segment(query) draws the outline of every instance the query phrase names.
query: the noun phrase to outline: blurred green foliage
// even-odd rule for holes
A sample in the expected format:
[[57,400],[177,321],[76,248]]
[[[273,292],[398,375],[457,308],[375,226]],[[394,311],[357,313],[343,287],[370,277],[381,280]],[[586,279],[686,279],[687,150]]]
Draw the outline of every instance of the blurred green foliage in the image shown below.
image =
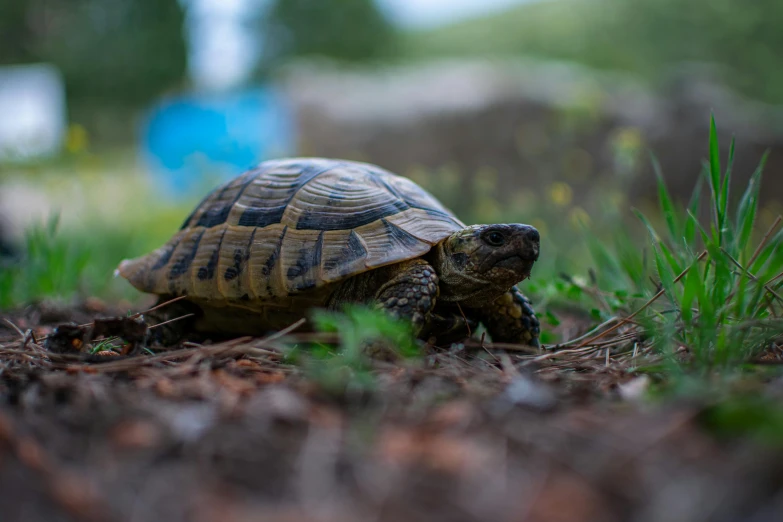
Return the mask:
[[90,252],[79,245],[71,242],[57,234],[59,216],[53,215],[46,224],[32,227],[26,231],[23,256],[14,262],[2,261],[0,273],[0,309],[9,308],[15,305],[53,296],[71,296],[81,288],[81,277],[90,261]]
[[320,56],[346,61],[362,61],[387,56],[392,52],[395,34],[394,28],[379,9],[373,0],[274,0],[265,29],[269,30],[268,41],[278,62],[292,57],[311,56]]
[[373,367],[369,358],[371,353],[382,354],[415,361],[421,356],[421,351],[413,336],[410,324],[391,317],[383,311],[358,305],[344,307],[342,312],[317,310],[312,313],[312,321],[318,331],[338,334],[339,339],[337,345],[318,343],[294,346],[286,357],[288,361],[301,365],[306,375],[324,391],[337,397],[343,397],[371,391],[376,387],[376,381],[372,371]]
[[[294,56],[323,56],[351,61],[390,57],[474,56],[493,54],[527,55],[572,60],[596,67],[633,71],[655,81],[665,76],[668,66],[681,62],[709,62],[723,66],[725,80],[751,96],[771,101],[783,102],[783,71],[771,66],[783,49],[783,34],[778,27],[783,5],[775,0],[758,0],[749,4],[740,0],[693,0],[685,3],[674,0],[554,0],[523,5],[497,14],[436,29],[410,33],[402,40],[373,0],[274,0],[259,30],[269,31],[266,43],[276,65]],[[0,52],[0,65],[44,61],[57,65],[64,72],[70,100],[135,105],[142,104],[184,81],[187,55],[183,31],[185,9],[179,0],[73,0],[66,2],[51,0],[21,0],[0,2],[0,34],[4,35]]]
[[[197,201],[191,199],[172,201],[159,193],[137,165],[132,154],[121,152],[98,156],[86,151],[19,165],[0,165],[0,187],[28,207],[18,219],[9,219],[6,239],[12,255],[0,256],[0,311],[21,306],[40,299],[64,299],[98,296],[111,301],[122,299],[138,300],[144,298],[123,279],[114,277],[113,273],[121,260],[141,255],[162,245],[179,227]],[[0,219],[10,215],[13,210],[4,209]],[[24,225],[24,234],[12,232]],[[213,181],[204,190],[212,188]]]
[[465,56],[524,55],[573,61],[600,68],[624,70],[640,74],[653,82],[666,78],[669,67],[681,62],[709,62],[723,67],[723,80],[747,95],[772,102],[783,102],[783,70],[773,65],[783,50],[783,33],[778,25],[783,13],[783,4],[775,0],[744,2],[740,0],[692,0],[685,2],[673,0],[553,0],[523,5],[501,13],[432,30],[409,34],[404,45],[406,56],[429,57],[436,55]]
[[704,61],[727,66],[727,71],[723,78],[735,87],[751,96],[776,102],[783,102],[783,72],[777,67],[771,66],[783,50],[783,33],[780,29],[780,20],[783,15],[783,4],[775,0],[756,0],[750,3],[739,0],[693,0],[686,2],[674,0],[638,0],[634,2],[615,1],[618,13],[610,29],[617,34],[626,35],[640,66],[640,71],[649,75],[654,74],[667,64],[679,61]]
[[0,64],[13,64],[35,62],[49,62],[59,67],[64,76],[69,102],[85,102],[125,106],[140,106],[183,81],[186,68],[186,50],[183,35],[184,12],[178,0],[119,0],[112,2],[101,0],[13,0],[0,3],[0,32],[3,36],[3,43],[0,47]]
[[739,394],[735,397],[730,397],[725,400],[709,406],[700,414],[699,419],[704,426],[718,435],[729,439],[747,436],[756,441],[779,447],[783,445],[783,409],[781,409],[779,398],[747,394]]

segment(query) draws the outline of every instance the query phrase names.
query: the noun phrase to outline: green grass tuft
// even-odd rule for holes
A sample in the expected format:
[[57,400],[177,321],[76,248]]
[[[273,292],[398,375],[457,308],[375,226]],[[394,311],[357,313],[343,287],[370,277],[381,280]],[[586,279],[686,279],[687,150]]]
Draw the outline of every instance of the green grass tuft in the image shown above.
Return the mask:
[[[594,260],[599,267],[611,267],[615,273],[621,267],[626,284],[619,288],[636,292],[637,298],[622,303],[629,309],[640,306],[640,297],[652,302],[637,318],[658,351],[677,374],[684,371],[690,375],[712,376],[737,369],[739,364],[757,355],[783,334],[783,300],[781,296],[783,257],[783,231],[774,233],[775,226],[765,236],[754,228],[761,177],[766,155],[762,160],[732,214],[729,204],[729,188],[734,156],[734,142],[730,147],[726,168],[722,168],[715,122],[713,117],[710,122],[709,159],[704,176],[709,185],[709,201],[702,202],[700,181],[687,208],[680,208],[670,196],[662,175],[654,162],[658,179],[658,199],[665,226],[656,228],[641,211],[633,211],[648,230],[652,263],[648,263],[646,254],[623,245],[612,252],[596,244],[590,245]],[[709,204],[709,223],[701,223],[698,218],[703,203]],[[643,288],[651,274],[657,282],[657,288]],[[651,264],[655,268],[650,275],[645,267]]]
[[0,273],[0,309],[4,309],[44,298],[69,298],[80,289],[82,275],[90,262],[90,252],[69,241],[58,234],[59,218],[56,214],[45,223],[31,227],[25,233],[24,250],[20,259],[5,261],[6,265]]
[[303,347],[298,345],[288,356],[289,360],[301,365],[306,375],[314,382],[318,383],[324,391],[337,395],[374,390],[376,385],[369,358],[372,352],[388,351],[390,355],[407,359],[417,358],[421,353],[409,324],[391,317],[382,311],[360,306],[348,306],[341,312],[317,310],[313,313],[312,319],[319,332],[334,333],[339,337],[336,345],[317,343]]

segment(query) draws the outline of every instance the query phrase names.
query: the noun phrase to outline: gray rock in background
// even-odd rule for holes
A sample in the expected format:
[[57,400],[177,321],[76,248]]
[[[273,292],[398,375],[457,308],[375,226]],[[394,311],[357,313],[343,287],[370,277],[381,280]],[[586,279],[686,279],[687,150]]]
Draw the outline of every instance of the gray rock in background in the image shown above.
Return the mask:
[[[491,173],[496,184],[495,197],[506,203],[516,189],[561,180],[572,186],[576,202],[607,186],[624,191],[633,203],[655,195],[655,183],[647,150],[655,152],[674,195],[687,200],[708,152],[709,111],[715,111],[725,159],[731,132],[737,136],[735,195],[754,170],[766,148],[773,149],[766,171],[774,172],[783,166],[780,152],[783,133],[783,109],[746,100],[712,82],[699,65],[684,65],[673,73],[670,80],[657,94],[626,75],[601,73],[575,65],[532,61],[450,62],[392,67],[368,71],[339,69],[313,64],[290,67],[282,82],[297,108],[302,154],[352,158],[373,162],[403,174],[413,169],[433,170],[449,165],[470,183],[473,176]],[[764,181],[766,201],[783,199],[783,181],[769,174]],[[459,207],[473,196],[466,190],[454,204]]]

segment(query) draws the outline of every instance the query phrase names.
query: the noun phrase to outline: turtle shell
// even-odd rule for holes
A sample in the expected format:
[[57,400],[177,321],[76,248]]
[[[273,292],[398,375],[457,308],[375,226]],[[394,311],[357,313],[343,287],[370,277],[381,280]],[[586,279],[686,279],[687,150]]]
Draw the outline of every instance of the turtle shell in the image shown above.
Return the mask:
[[465,225],[431,195],[412,181],[366,163],[315,158],[296,158],[265,162],[213,191],[196,208],[168,243],[147,255],[120,263],[119,273],[141,291],[158,294],[183,295],[210,300],[267,300],[312,290],[376,268],[421,256],[442,240]]

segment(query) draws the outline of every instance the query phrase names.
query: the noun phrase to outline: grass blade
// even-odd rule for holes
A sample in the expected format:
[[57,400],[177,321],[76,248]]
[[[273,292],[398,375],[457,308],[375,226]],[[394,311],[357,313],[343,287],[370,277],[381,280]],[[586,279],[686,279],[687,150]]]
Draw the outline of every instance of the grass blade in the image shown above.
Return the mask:
[[691,308],[694,300],[702,299],[703,288],[698,267],[698,260],[694,260],[691,265],[685,279],[683,287],[683,293],[681,301],[681,313],[683,318],[686,323],[691,323],[693,316]]
[[730,143],[728,160],[725,174],[722,182],[719,202],[721,209],[720,214],[722,218],[720,229],[722,233],[726,224],[729,190],[729,182],[731,175],[734,161],[735,149],[735,140],[733,136]]
[[738,234],[736,238],[737,245],[737,249],[741,254],[741,258],[745,261],[745,256],[748,252],[748,246],[750,242],[758,205],[758,199],[760,188],[761,176],[770,151],[766,151],[750,180],[748,186],[741,199],[738,207],[736,228]]
[[709,145],[709,166],[710,182],[712,194],[712,200],[715,222],[715,226],[719,235],[722,228],[723,215],[722,214],[722,207],[720,203],[721,171],[719,145],[714,115],[712,114],[710,120]]
[[777,228],[783,221],[783,216],[779,215],[770,227],[758,245],[752,256],[748,263],[748,266],[752,273],[756,271],[752,269],[758,263],[759,265],[763,264],[764,260],[760,259],[763,255],[765,251],[772,247],[777,246],[783,239],[783,229],[772,239],[771,245],[770,242],[770,238]]
[[598,238],[590,234],[586,234],[587,246],[596,267],[601,269],[602,278],[605,277],[610,280],[623,277],[623,271],[617,259]]
[[695,247],[696,235],[696,229],[697,221],[695,216],[698,215],[700,206],[703,178],[704,177],[699,176],[697,179],[696,185],[692,193],[688,206],[686,220],[683,229],[683,233],[684,243],[686,248]]
[[655,174],[657,178],[659,203],[661,211],[666,221],[671,238],[675,240],[681,235],[678,216],[665,182],[662,173],[659,162],[655,156],[651,154],[651,160]]

